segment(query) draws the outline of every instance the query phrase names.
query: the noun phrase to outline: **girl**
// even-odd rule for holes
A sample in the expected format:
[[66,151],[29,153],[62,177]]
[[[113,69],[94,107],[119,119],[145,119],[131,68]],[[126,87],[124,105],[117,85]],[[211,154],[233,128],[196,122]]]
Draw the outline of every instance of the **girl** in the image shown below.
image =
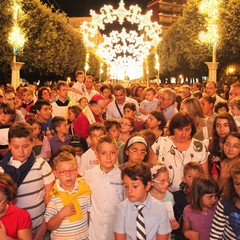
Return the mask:
[[83,110],[79,107],[81,106],[75,105],[71,105],[73,106],[69,106],[68,109],[68,120],[70,123],[69,132],[71,135],[75,135],[74,134],[73,124],[78,116],[82,111]]
[[27,121],[32,127],[33,129],[33,141],[34,145],[33,150],[36,156],[39,157],[43,158],[44,160],[49,161],[51,156],[51,149],[49,141],[47,136],[42,135],[41,130],[41,122],[36,118],[31,118],[31,119]]
[[141,131],[143,128],[143,123],[140,118],[139,119],[136,115],[136,107],[135,103],[131,102],[127,103],[126,103],[123,108],[124,114],[124,116],[131,117],[133,118],[135,123],[136,131]]
[[240,212],[240,161],[236,161],[230,171],[230,176],[227,182],[226,188],[224,188],[224,193],[222,199],[218,203],[214,216],[212,223],[210,235],[210,240],[227,239],[234,239],[240,240],[240,230],[239,226]]
[[209,240],[210,231],[211,227],[211,224],[215,210],[217,198],[218,188],[217,184],[212,178],[207,175],[201,175],[193,180],[192,187],[190,193],[190,204],[184,208],[183,217],[183,229],[184,235],[187,239],[196,240]]
[[12,103],[8,102],[3,102],[1,103],[0,104],[0,137],[1,135],[0,142],[0,154],[2,158],[8,150],[8,134],[9,128],[14,121],[15,121],[16,115],[16,111],[15,107]]
[[32,225],[29,213],[25,210],[14,206],[12,203],[16,198],[17,194],[17,187],[9,175],[4,173],[0,173],[0,239],[7,239],[32,240],[32,234],[31,229]]
[[129,138],[124,147],[123,154],[123,164],[119,165],[119,168],[122,169],[125,167],[125,163],[128,162],[147,162],[149,154],[149,147],[145,138],[137,134],[135,134]]
[[164,135],[164,129],[166,125],[167,122],[163,113],[159,111],[155,110],[153,111],[151,111],[148,115],[147,121],[146,122],[147,128],[153,131],[157,139],[158,138]]
[[220,162],[220,173],[218,177],[217,175],[217,182],[220,190],[222,190],[227,180],[230,175],[230,170],[235,162],[240,159],[240,133],[232,132],[226,137],[226,138],[223,144],[223,151],[226,157],[225,159]]
[[80,97],[79,104],[79,105],[82,111],[88,104],[88,99],[86,97],[82,97],[81,99]]
[[129,138],[133,132],[135,128],[135,123],[133,118],[131,117],[126,117],[128,116],[124,117],[120,120],[121,129],[120,127],[120,134],[119,139],[124,143],[126,143]]
[[210,169],[209,170],[211,175],[214,180],[217,180],[220,170],[220,161],[225,158],[223,151],[223,142],[226,136],[231,132],[238,132],[237,126],[233,118],[229,113],[224,113],[226,114],[221,114],[216,117],[213,123],[213,131],[212,136],[213,134],[212,140],[211,138],[208,144],[205,140],[205,145],[208,145],[209,154],[208,159]]
[[[168,188],[171,182],[168,171],[165,165],[161,164],[162,165],[156,165],[151,168],[152,180],[152,186],[150,190],[150,194],[155,198],[166,204],[167,209],[171,208],[169,212],[172,211],[173,214],[173,205],[175,204],[174,199],[172,193],[169,192]],[[175,230],[179,228],[179,223],[175,220],[174,216],[169,216],[170,223],[173,230]],[[171,239],[171,236],[169,236],[169,239]]]

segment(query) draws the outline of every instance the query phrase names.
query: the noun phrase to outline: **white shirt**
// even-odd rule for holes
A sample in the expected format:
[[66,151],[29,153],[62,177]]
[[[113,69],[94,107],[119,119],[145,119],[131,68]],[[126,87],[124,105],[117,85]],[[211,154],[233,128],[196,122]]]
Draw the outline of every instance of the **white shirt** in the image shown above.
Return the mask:
[[94,150],[93,152],[92,148],[90,148],[83,154],[82,154],[80,162],[80,166],[79,173],[82,177],[84,175],[85,171],[90,169],[94,167],[98,164],[98,160],[96,156]]
[[[122,117],[119,112],[115,103],[115,101],[113,101],[109,103],[107,107],[106,118],[107,119],[113,118],[118,119],[120,119]],[[139,106],[138,102],[134,99],[127,97],[126,96],[125,102],[122,104],[117,103],[120,110],[122,114],[123,115],[124,115],[123,112],[123,108],[126,103],[133,102],[136,106],[136,115],[140,116],[139,110]]]
[[121,177],[121,171],[115,166],[110,172],[106,173],[101,170],[100,165],[98,165],[93,168],[86,171],[83,178],[90,187],[92,191],[91,199],[92,205],[90,209],[89,235],[89,240],[114,240],[114,232],[113,225],[115,218],[116,211],[117,207],[123,199],[123,187]]

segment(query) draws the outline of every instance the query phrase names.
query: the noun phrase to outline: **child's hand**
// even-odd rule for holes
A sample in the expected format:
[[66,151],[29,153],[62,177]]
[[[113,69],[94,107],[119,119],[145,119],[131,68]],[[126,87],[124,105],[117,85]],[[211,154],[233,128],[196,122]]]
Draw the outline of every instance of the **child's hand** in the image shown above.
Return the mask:
[[21,107],[20,109],[23,115],[26,116],[27,112],[25,108]]
[[212,162],[220,162],[221,160],[221,158],[217,156],[213,158]]
[[0,239],[5,239],[7,237],[6,233],[6,229],[2,221],[0,221]]
[[62,219],[64,218],[72,215],[76,213],[74,212],[76,212],[72,203],[71,203],[67,205],[62,208],[59,212],[60,215]]
[[53,196],[49,193],[46,193],[44,197],[44,202],[46,206],[47,206],[52,197]]
[[187,230],[189,231],[184,231],[184,236],[188,239],[195,240],[199,240],[200,235],[199,232],[191,230]]
[[180,225],[179,224],[176,220],[177,219],[172,219],[171,221],[170,219],[171,228],[174,230],[178,229]]

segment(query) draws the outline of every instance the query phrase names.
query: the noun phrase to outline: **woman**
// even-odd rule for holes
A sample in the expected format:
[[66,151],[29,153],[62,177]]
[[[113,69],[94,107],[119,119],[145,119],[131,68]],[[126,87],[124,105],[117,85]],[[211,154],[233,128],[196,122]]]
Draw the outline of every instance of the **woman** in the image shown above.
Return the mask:
[[212,118],[213,121],[217,115],[214,111],[214,107],[215,99],[207,94],[205,93],[203,93],[203,95],[201,99],[200,98],[200,102],[204,115],[206,116],[204,117]]
[[208,173],[207,154],[207,150],[204,144],[193,137],[196,132],[196,128],[193,120],[188,113],[184,112],[177,112],[170,121],[169,126],[170,137],[161,137],[153,144],[152,148],[156,155],[156,158],[158,158],[158,161],[166,165],[168,169],[170,176],[172,180],[171,191],[175,191],[179,190],[179,186],[182,182],[183,172],[184,165],[189,162],[193,161],[201,163],[205,173]]
[[201,141],[205,139],[210,138],[212,133],[213,120],[205,117],[200,103],[198,99],[191,97],[184,99],[181,104],[180,111],[183,111],[188,112],[191,117],[192,118],[193,118],[196,129],[196,134],[195,132],[194,138],[195,138]]
[[48,87],[40,87],[38,90],[38,99],[42,99],[51,101],[51,95],[50,91]]
[[153,131],[156,136],[156,138],[160,138],[159,137],[164,135],[164,129],[166,125],[166,120],[164,114],[162,112],[155,110],[153,111],[151,111],[148,115],[148,117],[146,121],[147,128]]
[[105,99],[107,103],[107,106],[112,100],[113,102],[114,98],[111,92],[111,87],[107,85],[104,85],[100,87],[100,92],[103,96]]

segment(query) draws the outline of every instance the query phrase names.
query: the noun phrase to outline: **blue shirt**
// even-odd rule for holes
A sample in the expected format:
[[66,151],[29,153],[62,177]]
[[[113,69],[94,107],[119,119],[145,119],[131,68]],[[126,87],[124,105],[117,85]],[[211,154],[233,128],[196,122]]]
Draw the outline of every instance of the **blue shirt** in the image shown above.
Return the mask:
[[[164,235],[170,233],[172,229],[170,225],[166,208],[163,203],[158,200],[154,198],[149,194],[144,203],[145,206],[142,211],[144,217],[147,240],[156,240],[156,234]],[[140,202],[131,202],[126,198],[118,207],[116,216],[114,228],[114,232],[121,234],[126,234],[126,240],[136,240],[136,220],[138,213],[136,206]]]

